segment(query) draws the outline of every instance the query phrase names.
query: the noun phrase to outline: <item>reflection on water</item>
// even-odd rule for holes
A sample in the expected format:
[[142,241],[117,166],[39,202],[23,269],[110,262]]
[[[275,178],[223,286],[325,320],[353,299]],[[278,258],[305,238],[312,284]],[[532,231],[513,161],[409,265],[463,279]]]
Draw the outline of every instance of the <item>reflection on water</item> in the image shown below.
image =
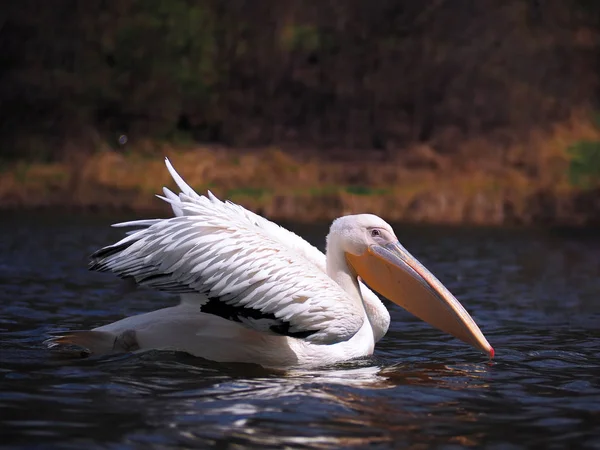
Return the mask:
[[[368,447],[373,448],[420,448],[434,446],[600,448],[600,328],[600,238],[592,236],[561,236],[522,231],[510,231],[396,227],[399,236],[409,250],[433,270],[473,314],[498,354],[492,363],[476,351],[432,329],[391,304],[393,326],[372,357],[320,370],[279,372],[249,365],[211,363],[182,353],[160,352],[69,361],[48,355],[39,344],[49,332],[64,329],[84,329],[173,303],[172,297],[141,290],[122,298],[115,279],[86,271],[86,255],[119,235],[106,225],[116,220],[78,216],[59,219],[23,215],[4,218],[0,225],[0,297],[3,307],[0,317],[0,426],[3,444],[60,446],[74,448],[118,445],[123,448],[154,446],[296,448]],[[313,227],[296,230],[321,246],[327,228]]]

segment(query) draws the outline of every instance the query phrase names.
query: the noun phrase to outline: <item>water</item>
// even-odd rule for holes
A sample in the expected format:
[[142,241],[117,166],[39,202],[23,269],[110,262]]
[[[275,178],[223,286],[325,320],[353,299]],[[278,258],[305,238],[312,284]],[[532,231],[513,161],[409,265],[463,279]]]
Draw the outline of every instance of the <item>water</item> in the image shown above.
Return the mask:
[[[49,332],[67,329],[85,329],[175,303],[173,297],[142,290],[123,298],[113,277],[86,271],[87,255],[121,235],[106,225],[121,218],[63,215],[4,215],[0,221],[0,434],[0,446],[51,448],[145,448],[152,447],[281,448],[463,448],[600,448],[600,236],[551,234],[538,231],[516,231],[395,227],[402,242],[454,292],[474,317],[496,350],[496,360],[489,362],[484,355],[414,319],[392,304],[392,327],[372,357],[316,371],[277,372],[250,365],[211,363],[182,353],[158,352],[76,360],[58,359],[47,354],[40,344]],[[296,231],[322,247],[326,226],[298,227]]]

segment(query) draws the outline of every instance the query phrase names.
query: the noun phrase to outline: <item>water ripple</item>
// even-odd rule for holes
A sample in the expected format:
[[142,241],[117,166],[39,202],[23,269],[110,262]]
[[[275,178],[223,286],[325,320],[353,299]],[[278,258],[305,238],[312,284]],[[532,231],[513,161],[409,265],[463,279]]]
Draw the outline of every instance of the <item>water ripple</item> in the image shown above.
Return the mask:
[[[154,352],[77,360],[62,360],[50,357],[40,343],[52,331],[89,328],[129,315],[173,304],[170,297],[141,290],[121,299],[115,279],[85,271],[87,254],[119,235],[105,225],[118,219],[103,220],[81,216],[69,217],[69,222],[43,216],[12,216],[0,223],[0,279],[3,310],[0,320],[0,422],[3,444],[104,448],[174,447],[345,448],[355,447],[382,448],[475,447],[498,448],[600,448],[600,380],[600,331],[600,239],[498,230],[396,228],[408,249],[432,269],[469,309],[497,351],[494,362],[389,304],[394,323],[372,357],[320,370],[280,372],[249,365],[217,364],[175,352]],[[322,247],[325,228],[310,227],[316,234],[306,236]]]

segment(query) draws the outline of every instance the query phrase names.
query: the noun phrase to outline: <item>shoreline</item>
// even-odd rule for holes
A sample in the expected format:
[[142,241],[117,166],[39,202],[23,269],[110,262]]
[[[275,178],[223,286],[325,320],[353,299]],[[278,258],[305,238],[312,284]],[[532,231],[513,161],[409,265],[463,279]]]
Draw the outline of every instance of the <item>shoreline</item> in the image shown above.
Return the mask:
[[[162,153],[169,158],[178,172],[198,193],[203,194],[209,189],[222,200],[230,200],[273,220],[302,223],[327,222],[341,215],[365,212],[376,214],[389,221],[411,224],[509,226],[587,227],[600,225],[600,193],[571,187],[563,183],[539,185],[517,171],[508,169],[486,173],[455,168],[445,164],[408,168],[405,161],[369,162],[318,160],[314,157],[303,160],[294,158],[291,154],[272,149],[244,153],[223,149],[199,148],[187,150],[164,149]],[[62,163],[30,163],[18,162],[0,172],[0,210],[35,210],[54,208],[65,211],[81,211],[169,215],[169,207],[154,194],[160,194],[163,186],[174,187],[161,156],[102,151],[93,155]]]

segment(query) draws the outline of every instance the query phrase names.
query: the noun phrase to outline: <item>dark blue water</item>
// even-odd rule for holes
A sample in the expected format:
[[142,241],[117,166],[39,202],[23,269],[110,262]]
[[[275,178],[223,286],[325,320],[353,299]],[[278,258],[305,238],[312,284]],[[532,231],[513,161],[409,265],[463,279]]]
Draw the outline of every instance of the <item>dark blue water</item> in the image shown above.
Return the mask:
[[[171,447],[264,448],[524,448],[600,448],[600,235],[560,235],[547,232],[394,227],[405,246],[437,275],[468,308],[496,350],[496,360],[490,363],[482,354],[420,322],[391,304],[392,328],[370,358],[316,371],[276,372],[249,365],[216,364],[181,353],[161,352],[88,359],[60,359],[47,353],[40,344],[50,331],[89,328],[175,303],[175,298],[143,290],[123,297],[111,276],[86,271],[88,253],[120,237],[108,224],[123,218],[10,214],[2,213],[0,224],[0,446],[46,448],[167,448]],[[322,247],[326,226],[296,228],[297,232]]]

